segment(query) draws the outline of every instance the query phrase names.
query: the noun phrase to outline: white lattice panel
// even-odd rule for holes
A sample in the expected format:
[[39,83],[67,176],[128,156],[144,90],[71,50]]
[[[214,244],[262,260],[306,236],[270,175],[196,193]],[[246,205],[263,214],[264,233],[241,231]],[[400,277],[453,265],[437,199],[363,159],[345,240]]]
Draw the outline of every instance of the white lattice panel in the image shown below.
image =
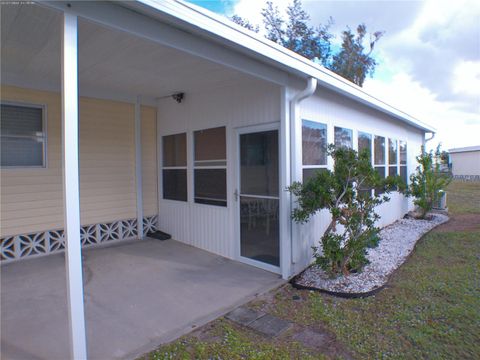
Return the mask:
[[[63,229],[56,229],[47,231],[29,234],[21,234],[0,239],[0,262],[5,263],[31,257],[45,255],[64,251],[65,247],[65,238]],[[82,247],[89,247],[113,241],[119,241],[133,239],[137,237],[137,219],[126,219],[113,222],[87,225],[81,227],[81,239]],[[144,217],[143,222],[145,233],[156,231],[157,227],[158,217],[156,216]]]

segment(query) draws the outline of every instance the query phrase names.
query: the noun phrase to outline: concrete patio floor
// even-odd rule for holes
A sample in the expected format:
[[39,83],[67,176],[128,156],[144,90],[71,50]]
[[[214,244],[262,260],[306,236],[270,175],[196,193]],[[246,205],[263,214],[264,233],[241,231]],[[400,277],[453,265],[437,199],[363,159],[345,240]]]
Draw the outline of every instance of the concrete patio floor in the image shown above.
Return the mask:
[[[163,241],[149,239],[142,241],[132,241],[101,248],[84,250],[84,281],[88,355],[90,359],[134,358],[197,327],[227,312],[250,299],[283,283],[279,276],[244,264],[226,259],[173,240]],[[1,359],[69,359],[69,353],[67,305],[64,254],[58,254],[1,266]]]

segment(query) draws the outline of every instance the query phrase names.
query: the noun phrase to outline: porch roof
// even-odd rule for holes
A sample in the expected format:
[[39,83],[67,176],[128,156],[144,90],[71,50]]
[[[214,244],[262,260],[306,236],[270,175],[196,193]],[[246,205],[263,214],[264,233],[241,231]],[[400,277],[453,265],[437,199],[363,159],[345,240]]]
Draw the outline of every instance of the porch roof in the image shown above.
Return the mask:
[[317,79],[320,85],[386,114],[423,131],[435,133],[436,129],[429,125],[371,95],[363,89],[320,65],[313,62],[277,44],[222,17],[207,10],[181,0],[166,1],[162,0],[138,0],[136,1],[122,1],[122,5],[156,19],[169,23],[174,26],[199,35],[212,41],[219,43],[281,70],[302,78],[312,77]]
[[[216,88],[259,81],[258,79],[243,72],[171,46],[101,22],[86,16],[80,16],[78,22],[78,75],[80,96],[122,101],[134,103],[140,95],[142,104],[156,106],[159,98],[168,97],[174,93],[183,92],[187,94],[203,92]],[[61,91],[61,36],[62,12],[58,10],[57,2],[50,6],[46,3],[2,4],[1,20],[2,84],[57,92]],[[102,3],[91,2],[94,12],[102,10]],[[118,9],[118,5],[103,3],[104,7]],[[78,3],[71,5],[75,8],[83,5]]]

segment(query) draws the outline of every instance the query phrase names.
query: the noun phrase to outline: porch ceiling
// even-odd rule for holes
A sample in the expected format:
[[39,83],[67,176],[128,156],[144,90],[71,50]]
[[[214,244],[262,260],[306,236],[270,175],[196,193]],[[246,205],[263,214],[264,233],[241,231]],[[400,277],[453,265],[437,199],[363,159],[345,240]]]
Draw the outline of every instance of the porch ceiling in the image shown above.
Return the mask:
[[[106,28],[80,18],[79,23],[79,73],[80,95],[124,99],[133,98],[139,95],[152,99],[168,95],[179,91],[191,93],[252,80],[253,78],[240,72],[165,46],[122,32]],[[24,5],[2,5],[1,18],[1,47],[2,61],[1,69],[2,83],[20,86],[25,86],[54,91],[60,91],[61,86],[60,69],[61,43],[61,14],[53,10],[37,5],[22,4]]]

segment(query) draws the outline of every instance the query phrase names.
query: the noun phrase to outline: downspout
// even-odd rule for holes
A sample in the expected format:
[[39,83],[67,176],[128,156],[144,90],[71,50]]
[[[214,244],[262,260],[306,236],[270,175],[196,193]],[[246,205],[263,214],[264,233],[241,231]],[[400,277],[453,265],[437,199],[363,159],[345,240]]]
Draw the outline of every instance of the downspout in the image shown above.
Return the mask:
[[430,133],[432,134],[430,138],[426,139],[424,137],[424,141],[423,145],[425,146],[427,142],[431,141],[435,136],[435,132]]
[[[301,145],[301,125],[298,118],[299,113],[298,106],[301,101],[313,95],[317,87],[317,78],[310,77],[304,90],[297,93],[290,101],[290,153],[291,151],[290,160],[290,178],[291,184],[299,179],[297,171],[302,161],[301,156],[301,151],[298,151],[297,147]],[[298,253],[297,248],[294,244],[294,237],[297,227],[295,227],[294,220],[290,219],[291,223],[290,230],[291,263],[294,264],[298,261]],[[292,195],[291,200],[290,209],[294,210],[294,202],[295,200]]]

